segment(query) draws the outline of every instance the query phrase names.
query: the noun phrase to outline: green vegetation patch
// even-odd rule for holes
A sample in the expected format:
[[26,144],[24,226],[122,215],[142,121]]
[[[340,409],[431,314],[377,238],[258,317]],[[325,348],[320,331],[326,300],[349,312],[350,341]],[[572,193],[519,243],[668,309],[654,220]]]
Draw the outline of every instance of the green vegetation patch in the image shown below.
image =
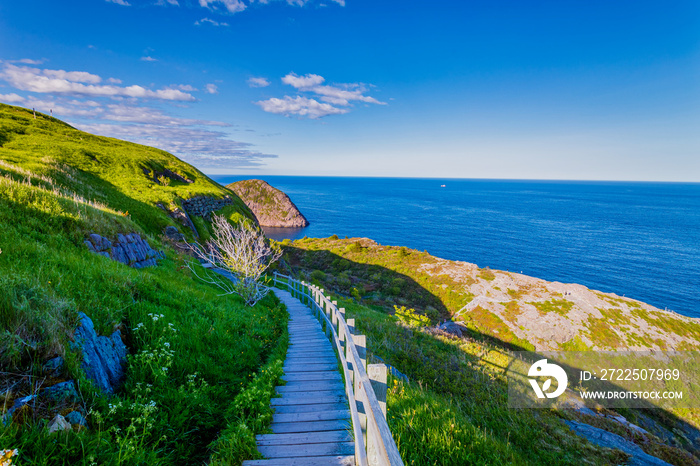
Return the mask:
[[476,330],[482,334],[495,338],[503,343],[512,345],[518,349],[527,350],[534,350],[534,345],[518,337],[502,319],[496,314],[479,306],[477,306],[467,313],[463,314],[464,322],[467,326]]
[[555,313],[563,317],[567,317],[569,312],[572,308],[574,304],[573,302],[563,299],[554,299],[550,300],[537,302],[528,302],[532,305],[538,309],[541,315],[545,315],[551,312]]
[[610,326],[609,322],[605,317],[601,318],[595,318],[591,316],[587,320],[586,324],[588,332],[587,336],[597,347],[605,349],[614,349],[622,347],[624,342],[620,335]]
[[492,281],[496,279],[495,275],[492,270],[488,267],[481,269],[479,269],[478,276],[479,277],[487,281]]

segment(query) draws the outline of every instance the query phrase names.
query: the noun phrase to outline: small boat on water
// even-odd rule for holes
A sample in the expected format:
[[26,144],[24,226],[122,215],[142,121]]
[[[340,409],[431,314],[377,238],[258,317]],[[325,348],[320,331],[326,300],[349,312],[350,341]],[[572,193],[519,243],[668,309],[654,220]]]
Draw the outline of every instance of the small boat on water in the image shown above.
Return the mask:
[[444,184],[442,184],[441,187],[442,188],[446,187],[446,185]]

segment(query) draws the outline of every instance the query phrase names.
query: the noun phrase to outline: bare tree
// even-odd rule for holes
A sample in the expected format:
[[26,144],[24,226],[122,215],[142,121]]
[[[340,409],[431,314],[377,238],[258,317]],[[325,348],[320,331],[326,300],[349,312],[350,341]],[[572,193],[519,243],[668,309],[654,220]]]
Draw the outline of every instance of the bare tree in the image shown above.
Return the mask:
[[283,254],[278,245],[269,243],[260,229],[247,219],[235,226],[228,222],[225,217],[215,215],[212,222],[213,230],[213,237],[203,246],[198,243],[191,246],[195,256],[211,266],[212,270],[199,271],[191,263],[187,265],[194,275],[201,280],[214,285],[223,290],[225,294],[238,294],[245,300],[246,304],[252,306],[265,296],[269,290],[261,278],[266,269]]

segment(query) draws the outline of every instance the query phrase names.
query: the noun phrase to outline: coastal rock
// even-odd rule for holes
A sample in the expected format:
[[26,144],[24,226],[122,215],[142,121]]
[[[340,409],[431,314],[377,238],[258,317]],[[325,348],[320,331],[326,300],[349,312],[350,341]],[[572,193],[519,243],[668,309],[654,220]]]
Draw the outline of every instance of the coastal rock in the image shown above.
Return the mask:
[[115,242],[94,233],[89,235],[89,240],[84,241],[90,251],[127,265],[134,268],[140,268],[157,265],[156,259],[161,259],[165,257],[163,252],[152,249],[146,240],[142,239],[140,235],[133,233],[125,235],[119,233]]
[[60,383],[59,383],[44,389],[40,393],[42,397],[47,398],[53,401],[64,401],[77,402],[79,399],[79,395],[72,380]]
[[79,425],[84,427],[88,427],[87,421],[86,420],[82,414],[78,411],[73,411],[71,412],[65,416],[65,419],[72,425]]
[[181,233],[180,233],[176,227],[172,226],[168,226],[163,230],[163,235],[164,233],[165,237],[173,241],[180,242],[185,241],[185,236]]
[[575,434],[585,438],[590,442],[603,447],[617,449],[621,450],[631,456],[627,464],[631,466],[670,466],[668,463],[644,452],[640,447],[618,435],[606,431],[580,422],[563,420]]
[[68,431],[72,430],[71,425],[62,415],[58,414],[53,418],[47,426],[49,433]]
[[216,199],[209,196],[199,196],[181,201],[182,206],[189,215],[192,215],[202,217],[208,220],[211,220],[211,214],[216,211],[221,209],[226,206],[233,204],[233,199],[228,195],[221,199]]
[[9,425],[12,421],[14,417],[15,413],[21,412],[23,408],[27,409],[32,401],[37,398],[37,395],[29,395],[24,397],[16,399],[12,407],[3,415],[2,420],[2,425]]
[[305,227],[309,225],[308,220],[302,215],[294,204],[286,194],[261,180],[253,179],[255,180],[245,180],[230,184],[227,187],[235,192],[251,210],[261,226],[274,227]]
[[440,330],[444,332],[458,337],[462,337],[463,333],[468,329],[466,327],[458,323],[452,321],[448,321],[441,324],[436,327]]
[[119,387],[124,376],[124,365],[128,351],[121,339],[120,331],[116,330],[111,336],[97,336],[92,320],[88,316],[79,312],[80,323],[74,334],[74,345],[83,352],[83,360],[81,366],[88,378],[94,382],[96,386],[106,393],[111,394]]
[[42,370],[44,374],[55,377],[62,371],[65,364],[64,360],[60,355],[49,360],[43,365]]

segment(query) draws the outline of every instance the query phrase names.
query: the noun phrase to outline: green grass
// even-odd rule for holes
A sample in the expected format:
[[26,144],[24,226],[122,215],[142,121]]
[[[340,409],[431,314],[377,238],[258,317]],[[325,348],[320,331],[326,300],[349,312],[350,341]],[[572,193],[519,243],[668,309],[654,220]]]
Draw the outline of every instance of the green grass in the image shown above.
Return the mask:
[[421,465],[508,464],[614,464],[625,456],[593,447],[569,432],[554,413],[546,410],[514,410],[508,408],[504,368],[511,357],[503,349],[484,342],[461,340],[398,324],[398,318],[368,308],[346,299],[339,299],[339,306],[345,307],[348,318],[355,318],[358,331],[367,335],[369,361],[377,357],[391,364],[410,378],[410,383],[391,381],[388,397],[388,418],[390,427],[405,464]]
[[[115,140],[88,135],[40,114],[35,121],[26,110],[2,105],[0,109],[0,334],[0,406],[11,406],[13,401],[58,381],[76,379],[81,395],[80,403],[39,404],[24,410],[9,427],[0,428],[0,448],[19,449],[17,464],[139,464],[160,465],[208,463],[214,454],[219,462],[235,461],[256,456],[244,442],[221,443],[237,437],[230,430],[243,422],[256,434],[270,422],[258,408],[269,404],[270,384],[274,384],[286,345],[286,310],[272,295],[249,308],[236,296],[220,296],[220,291],[197,281],[183,264],[185,259],[160,241],[161,228],[173,222],[154,204],[197,194],[220,196],[228,192],[190,166],[161,151]],[[112,398],[103,397],[79,371],[80,357],[69,345],[80,311],[92,318],[99,334],[109,334],[120,327],[130,352],[123,388]],[[89,252],[83,243],[89,232],[112,237],[118,233],[140,232],[153,247],[167,251],[158,267],[137,270]],[[81,408],[91,428],[50,436],[44,427],[47,419]],[[168,168],[196,181],[192,185],[171,181],[169,186],[158,185],[143,174],[141,165],[155,169]],[[47,378],[40,372],[43,361],[57,354],[66,356],[67,366],[58,377]],[[248,215],[234,205],[227,208],[229,217]],[[255,393],[255,408],[245,393]]]
[[[229,195],[234,199],[234,205],[228,215],[234,219],[243,217],[252,218],[250,211],[232,191],[219,185],[195,168],[162,150],[110,138],[92,135],[75,129],[57,119],[38,113],[36,120],[32,116],[31,110],[0,104],[0,160],[49,178],[58,186],[71,191],[84,198],[104,204],[127,215],[151,234],[160,234],[165,226],[175,224],[163,210],[152,207],[159,203],[171,209],[180,206],[180,200],[200,195],[205,195],[217,198]],[[163,186],[151,177],[153,173],[168,169],[194,182],[186,183],[172,179],[168,186]],[[3,168],[0,164],[0,175]]]
[[[459,280],[447,274],[449,264],[426,253],[376,244],[364,239],[306,239],[284,243],[285,259],[292,270],[304,280],[313,275],[355,321],[360,332],[368,336],[368,361],[385,361],[410,377],[410,383],[391,382],[388,406],[389,425],[406,464],[427,465],[442,464],[623,464],[624,454],[594,447],[574,435],[560,420],[568,411],[508,409],[505,371],[513,350],[534,350],[534,343],[518,338],[503,320],[518,321],[524,313],[521,291],[507,290],[510,301],[503,303],[503,310],[498,314],[477,306],[464,314],[468,333],[461,339],[448,336],[430,327],[414,328],[402,321],[402,314],[394,315],[396,307],[412,308],[432,317],[433,323],[459,309],[473,297],[456,291],[483,278],[485,268],[473,272],[478,276],[462,275]],[[610,309],[610,319],[589,319],[587,336],[604,348],[619,346],[619,335],[611,329],[626,324],[618,308]],[[676,458],[688,458],[691,453],[675,446],[664,445],[646,436],[639,445],[673,464],[687,464]],[[670,430],[686,423],[699,425],[694,410],[647,413]],[[566,316],[572,307],[572,302],[556,298],[543,303],[535,302],[541,314],[551,312]],[[577,335],[561,348],[572,351],[590,350]]]
[[572,308],[574,304],[573,302],[562,299],[552,299],[547,301],[537,302],[533,302],[527,303],[536,307],[539,311],[541,316],[551,312],[559,315],[563,317],[567,317],[569,312]]

